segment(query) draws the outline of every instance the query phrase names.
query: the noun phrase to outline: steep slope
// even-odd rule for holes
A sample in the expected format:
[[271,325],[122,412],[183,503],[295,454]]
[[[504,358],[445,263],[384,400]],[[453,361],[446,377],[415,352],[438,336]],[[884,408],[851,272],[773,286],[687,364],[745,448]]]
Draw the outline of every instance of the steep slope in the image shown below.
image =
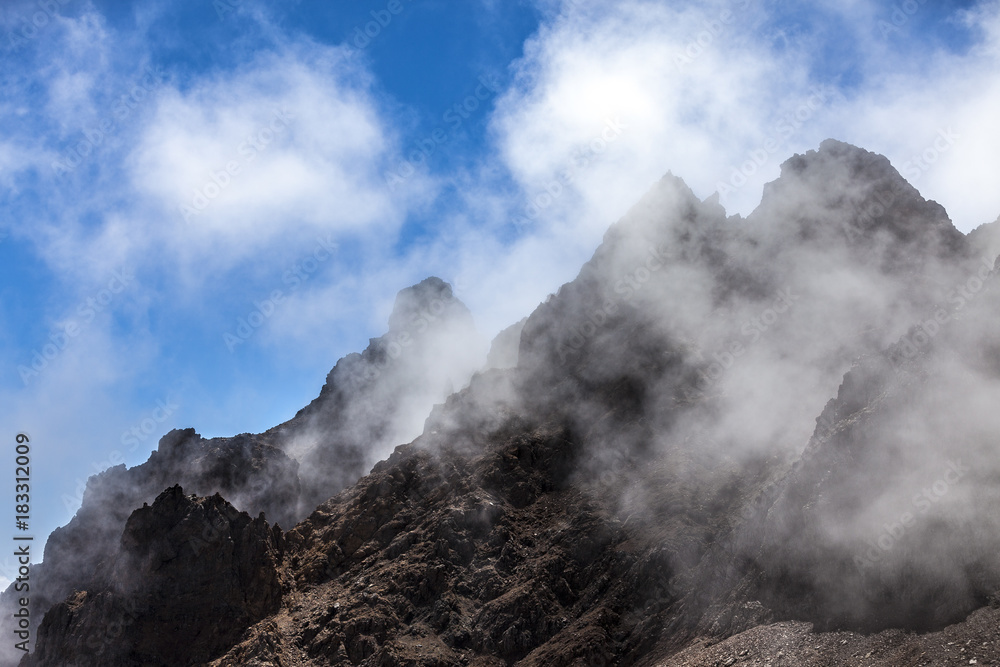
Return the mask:
[[[36,583],[32,586],[31,611],[36,618],[72,592],[91,589],[98,566],[113,558],[126,521],[133,509],[153,501],[165,488],[178,484],[201,497],[221,493],[238,508],[254,515],[263,512],[271,522],[288,527],[307,516],[318,503],[357,480],[396,445],[417,436],[430,407],[466,381],[482,363],[483,344],[475,330],[468,311],[441,279],[429,278],[398,293],[386,335],[372,340],[365,352],[342,358],[330,373],[319,397],[287,422],[263,434],[243,434],[230,438],[204,439],[192,429],[174,430],[163,437],[147,462],[127,470],[123,464],[89,478],[81,507],[69,524],[54,531],[45,545],[44,562],[33,567]],[[22,655],[4,643],[0,657],[1,664],[16,664]],[[16,597],[11,587],[0,596],[0,609],[11,609]],[[9,613],[4,613],[0,631],[8,630]]]
[[[280,530],[238,511],[218,495],[206,498],[185,495],[178,485],[162,492],[151,506],[145,505],[130,515],[112,561],[102,563],[92,585],[54,606],[47,614],[39,630],[38,648],[22,665],[176,665],[203,662],[232,644],[248,625],[277,611],[281,600],[281,585],[276,567],[282,556],[283,542]],[[44,638],[56,633],[63,641],[51,644]]]
[[276,444],[302,463],[300,473],[303,489],[297,512],[301,519],[319,504],[358,479],[392,451],[392,447],[415,438],[432,406],[466,383],[471,374],[482,366],[486,347],[476,331],[469,310],[455,297],[449,284],[437,278],[429,278],[398,293],[386,335],[371,341],[364,353],[345,356],[332,369],[318,397],[287,422],[265,432],[261,437]]
[[[658,622],[635,612],[655,604],[666,610],[668,572],[660,552],[630,542],[622,524],[567,483],[573,464],[574,436],[556,424],[530,424],[506,415],[506,409],[482,406],[480,427],[496,422],[498,428],[469,431],[474,440],[450,449],[452,432],[440,440],[427,436],[401,448],[355,486],[322,505],[272,548],[272,538],[260,533],[266,553],[284,554],[276,579],[286,582],[282,610],[254,624],[224,655],[213,654],[212,665],[284,664],[500,664],[525,659],[525,664],[558,665],[602,651],[610,662],[616,654],[641,654]],[[140,664],[120,657],[141,655],[145,634],[132,629],[147,626],[147,610],[119,621],[113,610],[120,585],[110,583],[59,604],[45,618],[35,656],[23,665],[59,664],[78,650],[86,629],[102,618],[128,627],[92,654],[100,664]],[[221,502],[213,499],[187,499],[171,488],[149,509],[137,510],[129,521],[130,526],[163,513],[172,518],[159,521],[172,526],[151,546],[133,543],[131,530],[121,539],[121,553],[187,554],[205,524],[159,508],[181,503],[191,514],[196,506]],[[148,601],[156,591],[185,586],[191,576],[181,568],[151,574],[148,557],[114,557],[116,578],[138,584],[138,598]],[[202,600],[224,597],[241,567],[227,560],[212,566],[212,579],[198,578]],[[144,664],[201,665],[206,659],[203,646],[145,658]],[[168,605],[159,618],[164,627],[173,627],[184,611]],[[221,635],[231,639],[235,630],[228,615],[219,617]],[[468,406],[454,399],[449,409],[464,411]],[[136,605],[124,600],[117,605],[131,609]]]
[[[163,437],[147,462],[127,470],[123,464],[89,478],[80,510],[67,525],[53,531],[45,545],[43,562],[32,567],[31,615],[40,620],[49,608],[75,591],[89,591],[96,585],[99,568],[114,557],[127,520],[134,509],[152,501],[166,488],[181,482],[200,495],[223,493],[230,498],[237,499],[245,510],[278,518],[290,526],[299,493],[298,464],[279,450],[248,434],[227,438],[203,439],[191,429],[172,431]],[[0,597],[0,609],[8,610],[18,597],[11,585]],[[5,643],[2,664],[16,664],[22,654]],[[13,615],[4,613],[0,629],[8,630],[7,620]]]
[[994,509],[1000,499],[1000,424],[994,410],[1000,395],[1000,338],[995,327],[1000,305],[995,272],[984,266],[955,288],[967,296],[917,325],[883,355],[862,359],[845,377],[837,397],[827,406],[801,463],[783,483],[759,527],[761,534],[754,558],[762,579],[761,592],[789,615],[828,627],[853,627],[868,631],[892,627],[930,629],[956,622],[1000,593],[1000,527]]
[[[523,324],[516,368],[483,372],[432,412],[422,434],[284,534],[277,578],[285,583],[280,608],[206,650],[173,654],[174,664],[250,665],[641,665],[778,660],[764,642],[782,642],[802,664],[838,664],[840,647],[869,646],[886,660],[915,660],[912,650],[938,640],[817,636],[826,657],[807,651],[805,626],[780,621],[809,621],[821,628],[940,630],[988,602],[996,584],[996,521],[975,500],[996,494],[994,416],[1000,349],[990,326],[998,305],[984,286],[992,277],[979,240],[963,238],[936,203],[925,201],[881,156],[829,140],[817,150],[788,160],[750,218],[728,217],[715,200],[699,201],[680,180],[668,175],[610,231],[577,278],[543,303]],[[340,414],[337,390],[344,364],[322,402],[295,417],[335,446],[351,442],[320,414]],[[38,655],[70,655],[75,635],[47,618]],[[968,457],[978,467],[960,477],[976,495],[949,481],[941,495],[933,487],[952,456]],[[884,523],[895,546],[865,570],[855,559]],[[902,520],[913,499],[927,483],[938,500],[919,523]],[[954,633],[971,641],[994,613],[982,609]],[[105,612],[89,594],[73,607],[80,618],[98,618]],[[280,427],[267,435],[287,449],[293,441]],[[121,571],[143,581],[133,562]]]
[[[713,201],[699,202],[683,183],[669,175],[605,235],[605,240],[577,277],[532,313],[521,336],[520,367],[524,373],[519,390],[542,415],[561,414],[583,435],[580,475],[589,479],[648,462],[665,476],[634,481],[619,498],[623,512],[640,516],[649,512],[693,513],[689,526],[720,528],[734,503],[742,502],[761,483],[776,478],[800,455],[820,413],[857,357],[879,352],[899,339],[914,322],[924,321],[979,262],[936,203],[924,201],[882,157],[830,140],[818,150],[784,163],[781,178],[767,189],[760,208],[748,219],[728,218]],[[827,185],[834,182],[854,193],[838,207]],[[719,497],[718,513],[703,511],[703,497]],[[680,488],[691,495],[683,499],[675,497]],[[705,537],[695,530],[694,544]]]

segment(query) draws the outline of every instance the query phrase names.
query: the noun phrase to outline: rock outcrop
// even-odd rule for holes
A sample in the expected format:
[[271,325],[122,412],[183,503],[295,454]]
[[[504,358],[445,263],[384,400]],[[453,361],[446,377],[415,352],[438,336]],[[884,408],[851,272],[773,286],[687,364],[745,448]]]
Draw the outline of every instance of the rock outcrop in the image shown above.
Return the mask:
[[521,334],[528,317],[526,317],[516,323],[506,328],[494,337],[487,358],[487,367],[500,369],[513,368],[518,365],[518,355]]
[[[482,363],[470,314],[442,280],[430,278],[400,292],[389,320],[389,334],[373,340],[364,353],[346,356],[333,368],[319,397],[289,421],[265,433],[205,439],[192,429],[178,429],[164,435],[146,463],[128,469],[122,464],[89,478],[79,511],[67,525],[54,531],[45,545],[44,562],[34,567],[35,580],[30,600],[32,614],[39,619],[53,605],[74,592],[92,589],[94,573],[115,555],[119,538],[132,510],[154,500],[165,488],[178,484],[200,497],[220,493],[237,507],[255,516],[262,512],[271,523],[289,527],[309,514],[317,504],[358,479],[395,446],[418,435],[429,408],[465,382]],[[0,650],[0,662],[14,665],[21,655],[5,643]],[[0,609],[11,609],[17,598],[10,587],[0,597]],[[452,347],[471,351],[465,355],[453,355],[448,364],[439,362]],[[0,632],[12,615],[3,613]]]
[[331,370],[318,397],[288,421],[265,432],[262,437],[277,444],[301,462],[302,495],[297,510],[301,519],[319,504],[367,473],[372,465],[389,454],[395,446],[416,437],[430,408],[466,383],[482,365],[486,347],[476,331],[469,310],[455,297],[449,284],[437,278],[429,278],[399,293],[389,320],[389,330],[383,337],[372,339],[365,352],[346,356]]
[[163,491],[154,502],[134,511],[128,519],[113,559],[104,563],[87,590],[78,591],[49,610],[40,628],[37,649],[23,665],[199,665],[226,651],[240,638],[247,626],[278,611],[282,595],[277,566],[282,561],[283,541],[281,530],[234,508],[219,495],[206,498],[186,496],[179,485]]

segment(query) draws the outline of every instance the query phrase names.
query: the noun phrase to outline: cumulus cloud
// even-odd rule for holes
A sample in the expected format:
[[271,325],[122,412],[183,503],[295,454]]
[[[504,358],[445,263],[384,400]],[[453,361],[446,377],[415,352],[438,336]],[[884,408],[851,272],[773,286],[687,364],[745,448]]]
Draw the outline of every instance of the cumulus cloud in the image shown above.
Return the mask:
[[[518,83],[502,100],[494,122],[501,153],[521,184],[542,184],[582,153],[599,157],[605,152],[601,142],[609,121],[624,128],[617,142],[607,147],[608,159],[594,159],[571,185],[586,197],[587,208],[598,207],[608,215],[622,211],[667,170],[674,171],[707,197],[746,153],[763,144],[765,134],[781,112],[788,112],[811,95],[804,65],[774,55],[767,40],[750,38],[762,12],[746,2],[720,2],[697,6],[677,6],[656,2],[633,1],[602,9],[587,3],[570,3],[526,45],[525,56],[517,65]],[[770,158],[772,172],[791,146]],[[739,194],[732,201],[745,204],[747,195]]]
[[[572,279],[600,241],[609,224],[621,216],[668,170],[683,177],[704,198],[756,148],[763,146],[772,135],[780,139],[762,168],[755,167],[757,185],[764,183],[764,172],[776,177],[778,163],[798,146],[813,147],[824,137],[806,132],[806,123],[797,122],[795,145],[778,134],[778,124],[805,104],[811,121],[827,113],[833,94],[818,102],[804,66],[791,58],[775,58],[768,43],[756,43],[748,38],[762,19],[762,11],[745,1],[682,5],[635,0],[610,6],[587,2],[541,3],[547,17],[525,45],[523,57],[512,64],[512,85],[499,97],[489,125],[495,151],[478,170],[462,176],[459,189],[464,195],[449,228],[450,247],[435,248],[432,258],[446,257],[458,280],[458,291],[492,334],[521,317],[562,283]],[[746,212],[760,195],[750,185],[738,188],[727,205]]]
[[207,237],[228,250],[254,250],[297,227],[341,232],[376,225],[390,227],[401,218],[386,194],[377,166],[390,148],[391,140],[365,87],[365,74],[344,52],[335,49],[321,54],[266,53],[235,73],[229,72],[197,81],[189,90],[166,90],[129,161],[132,182],[138,191],[151,197],[174,232],[184,237]]
[[[893,19],[878,3],[857,0],[848,11],[838,6],[819,6],[814,23],[784,23],[778,8],[740,1],[691,4],[635,0],[610,6],[576,0],[564,2],[526,45],[524,57],[515,64],[516,81],[500,101],[492,123],[500,155],[519,185],[531,194],[543,191],[576,156],[592,154],[607,120],[620,118],[626,129],[619,141],[563,185],[582,196],[587,211],[601,211],[605,221],[621,212],[667,169],[682,177],[704,198],[718,189],[729,212],[749,213],[759,201],[762,185],[777,176],[779,163],[791,154],[813,148],[827,137],[841,138],[882,153],[950,211],[964,231],[995,217],[1000,201],[984,183],[997,160],[991,139],[997,130],[986,114],[996,107],[995,63],[998,5],[990,2],[957,16],[972,31],[975,47],[958,54],[932,42],[898,50],[879,30],[879,22]],[[857,47],[856,81],[848,82],[823,62],[825,47],[840,39]],[[964,137],[942,149],[939,132]],[[906,14],[899,29],[914,30],[918,19]]]
[[376,85],[360,55],[347,48],[318,44],[305,38],[268,39],[249,56],[208,70],[189,72],[153,62],[147,45],[108,26],[105,17],[90,7],[74,18],[57,17],[47,31],[45,49],[25,50],[25,66],[38,70],[42,86],[15,79],[12,90],[22,106],[6,103],[0,109],[11,122],[0,138],[0,179],[12,185],[28,177],[51,194],[42,206],[27,206],[15,232],[29,238],[54,269],[79,277],[94,275],[126,259],[148,263],[151,256],[166,270],[179,273],[197,285],[265,251],[274,255],[315,237],[318,232],[363,235],[392,234],[404,220],[407,206],[429,189],[425,175],[414,175],[390,197],[383,178],[383,165],[396,157],[397,134],[375,91]]
[[[45,30],[10,55],[32,79],[7,72],[3,81],[9,93],[0,104],[0,184],[4,184],[3,248],[37,260],[37,274],[58,296],[30,286],[36,275],[24,275],[17,291],[21,322],[34,317],[36,325],[5,334],[1,354],[9,373],[2,388],[4,421],[37,434],[50,460],[66,460],[66,470],[49,474],[49,501],[38,503],[43,530],[67,518],[60,499],[81,469],[91,475],[91,463],[108,462],[123,430],[148,411],[172,380],[160,372],[163,350],[176,342],[160,338],[162,318],[196,321],[195,330],[218,323],[218,355],[225,359],[223,309],[258,298],[257,285],[270,280],[318,238],[338,240],[340,235],[389,238],[402,221],[409,196],[425,186],[417,174],[390,200],[379,166],[395,150],[396,134],[381,106],[366,67],[345,50],[292,37],[261,42],[251,56],[199,71],[154,62],[151,46],[135,33],[123,34],[90,4],[51,19]],[[135,273],[135,281],[84,328],[77,308],[126,267]],[[222,191],[187,222],[179,209],[210,183]],[[159,424],[127,462],[139,463],[171,424]],[[241,166],[223,189],[214,178],[233,160]],[[51,336],[68,343],[47,358],[44,353]],[[192,375],[182,362],[168,375]],[[195,396],[206,379],[198,377],[188,395]],[[141,28],[150,31],[167,29],[155,21]],[[18,373],[19,366],[30,370],[26,382]],[[71,320],[81,329],[68,335]]]
[[[993,110],[997,3],[982,3],[974,11],[952,15],[956,24],[971,31],[972,49],[952,51],[917,27],[926,18],[909,12],[895,18],[890,7],[868,0],[820,3],[814,11],[789,19],[781,8],[739,0],[704,3],[671,3],[637,0],[610,5],[584,0],[538,2],[546,17],[511,68],[512,84],[499,97],[489,123],[495,151],[478,170],[455,178],[462,194],[440,243],[424,252],[421,262],[453,267],[459,290],[479,318],[491,319],[486,331],[496,332],[575,274],[607,229],[667,171],[681,176],[702,199],[717,191],[729,213],[749,214],[760,201],[763,185],[777,177],[780,163],[795,153],[815,149],[826,137],[840,138],[883,154],[928,197],[941,202],[964,232],[997,216],[1000,198],[985,182],[997,168],[989,109]],[[843,57],[829,57],[832,48],[851,52]],[[888,21],[894,32],[887,37],[879,23]]]

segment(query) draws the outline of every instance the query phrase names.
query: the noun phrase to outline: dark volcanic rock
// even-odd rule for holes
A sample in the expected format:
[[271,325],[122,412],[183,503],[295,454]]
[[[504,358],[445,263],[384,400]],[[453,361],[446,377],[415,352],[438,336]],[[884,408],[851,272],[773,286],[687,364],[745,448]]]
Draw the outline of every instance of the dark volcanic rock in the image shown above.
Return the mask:
[[[390,332],[373,342],[363,354],[344,357],[331,372],[319,397],[289,421],[264,434],[204,439],[192,429],[176,429],[165,435],[146,463],[129,469],[119,465],[89,479],[79,511],[66,526],[54,530],[46,544],[43,563],[34,567],[37,583],[32,589],[31,611],[39,619],[50,606],[76,591],[91,590],[98,566],[115,555],[119,537],[132,510],[152,501],[163,489],[176,484],[201,497],[220,493],[238,508],[256,516],[262,511],[269,521],[288,527],[307,516],[317,504],[355,481],[394,446],[417,435],[433,403],[441,400],[457,385],[463,383],[482,362],[480,356],[456,354],[452,350],[475,350],[476,335],[468,310],[453,296],[450,286],[434,277],[399,292],[390,320]],[[9,609],[16,597],[9,588],[0,599],[0,608]],[[20,657],[5,644],[5,659],[10,664]]]
[[[510,666],[806,664],[921,664],[932,655],[939,664],[984,664],[996,656],[995,608],[1000,595],[1000,525],[992,510],[1000,500],[995,407],[1000,398],[1000,340],[993,325],[1000,304],[981,254],[992,242],[989,228],[968,239],[955,230],[938,204],[924,200],[881,156],[829,140],[817,150],[790,159],[750,218],[728,217],[715,199],[699,201],[680,180],[668,175],[610,231],[578,277],[537,308],[522,326],[516,368],[486,370],[429,412],[422,435],[364,473],[370,452],[392,446],[403,422],[388,418],[411,383],[443,381],[426,367],[450,352],[420,337],[437,319],[454,323],[458,338],[470,335],[468,311],[449,302],[450,290],[435,278],[401,294],[387,335],[337,364],[318,398],[292,420],[256,438],[301,459],[315,477],[304,481],[304,498],[325,500],[285,535],[230,508],[221,498],[191,499],[172,488],[130,518],[86,592],[72,596],[46,615],[34,664],[59,664],[77,649],[107,664],[317,665]],[[195,591],[211,592],[197,613],[223,620],[198,635],[172,594],[194,604]],[[129,639],[89,648],[81,643],[102,621]],[[206,528],[229,538],[206,542],[219,566],[191,560]],[[178,585],[182,564],[195,570],[190,592]],[[190,645],[169,645],[153,633],[185,637],[194,632]],[[844,630],[885,631],[863,638]],[[182,438],[170,450],[198,445]]]
[[429,454],[430,443],[403,446],[356,486],[319,507],[314,514],[286,535],[289,571],[298,581],[285,624],[260,623],[218,665],[243,665],[247,655],[281,664],[299,648],[307,652],[307,664],[424,665],[492,664],[569,665],[580,659],[594,660],[594,648],[609,657],[639,652],[645,633],[667,607],[669,571],[658,551],[629,543],[620,523],[567,484],[574,448],[573,437],[558,426],[511,423],[485,436],[492,444],[472,459],[457,453]]
[[283,543],[280,530],[270,528],[264,518],[252,519],[217,495],[207,498],[187,497],[178,485],[161,493],[152,505],[133,511],[121,536],[119,552],[98,577],[104,584],[74,595],[50,609],[39,629],[36,651],[22,665],[199,665],[230,649],[249,625],[277,611],[281,602],[281,587],[277,569],[282,557]]
[[[128,469],[121,464],[89,479],[81,507],[69,524],[53,531],[45,545],[44,562],[33,567],[34,581],[30,597],[33,616],[40,618],[53,605],[76,591],[87,591],[100,584],[97,574],[117,553],[120,537],[133,510],[153,501],[166,487],[179,483],[197,494],[209,495],[221,492],[237,500],[240,507],[255,514],[263,513],[272,520],[290,524],[299,493],[298,464],[279,449],[261,442],[258,436],[246,434],[229,438],[204,439],[192,429],[173,430],[163,437],[147,463]],[[3,595],[3,606],[10,605],[17,596],[10,587]]]

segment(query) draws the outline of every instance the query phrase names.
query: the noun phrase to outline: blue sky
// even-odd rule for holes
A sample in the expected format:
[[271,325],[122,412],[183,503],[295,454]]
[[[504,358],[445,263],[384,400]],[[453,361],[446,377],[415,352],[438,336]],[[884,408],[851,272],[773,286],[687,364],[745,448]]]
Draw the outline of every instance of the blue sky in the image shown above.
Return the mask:
[[[346,2],[36,0],[5,2],[0,10],[0,432],[11,443],[21,430],[33,438],[33,530],[39,538],[69,520],[78,505],[81,481],[109,464],[141,464],[169,428],[191,426],[207,436],[261,431],[288,418],[315,396],[335,361],[382,333],[396,291],[433,273],[453,283],[486,337],[520,318],[577,272],[607,228],[667,170],[683,177],[701,198],[718,190],[728,211],[748,214],[784,159],[834,136],[884,154],[927,196],[942,203],[963,232],[1000,215],[1000,126],[994,121],[1000,104],[1000,6],[997,2],[755,1],[361,0]],[[0,468],[12,473],[13,455]]]

